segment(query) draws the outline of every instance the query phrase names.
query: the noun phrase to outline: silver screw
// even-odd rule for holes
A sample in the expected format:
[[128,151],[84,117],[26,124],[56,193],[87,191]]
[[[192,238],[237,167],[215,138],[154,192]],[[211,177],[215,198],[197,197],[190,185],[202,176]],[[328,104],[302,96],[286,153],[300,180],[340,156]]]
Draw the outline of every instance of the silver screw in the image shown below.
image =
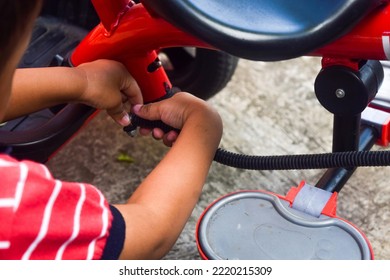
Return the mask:
[[338,99],[339,98],[344,98],[346,94],[344,90],[342,89],[337,89],[335,92],[335,93]]
[[137,129],[135,129],[130,131],[129,130],[128,135],[131,137],[136,137],[137,135]]

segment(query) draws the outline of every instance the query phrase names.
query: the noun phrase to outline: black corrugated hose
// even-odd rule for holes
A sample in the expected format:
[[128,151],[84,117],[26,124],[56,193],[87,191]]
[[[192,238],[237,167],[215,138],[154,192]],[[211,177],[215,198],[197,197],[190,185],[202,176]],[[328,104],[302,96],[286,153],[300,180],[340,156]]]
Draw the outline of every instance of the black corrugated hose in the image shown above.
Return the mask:
[[[218,163],[232,167],[251,170],[265,170],[320,169],[337,168],[342,167],[346,168],[376,166],[390,166],[390,151],[358,151],[331,153],[315,154],[290,155],[270,156],[258,156],[239,154],[227,151],[219,147],[216,152],[214,159]],[[173,130],[179,131],[167,125],[160,121],[149,121],[132,114],[131,119],[132,124],[124,129],[131,136],[138,126],[152,128],[157,127],[166,132]]]
[[274,156],[255,156],[239,154],[230,152],[223,149],[219,148],[216,153],[214,160],[219,163],[232,167],[251,170],[280,170],[303,169],[322,169],[344,167],[346,168],[351,167],[386,166],[390,166],[390,151],[359,151],[316,154],[288,155]]

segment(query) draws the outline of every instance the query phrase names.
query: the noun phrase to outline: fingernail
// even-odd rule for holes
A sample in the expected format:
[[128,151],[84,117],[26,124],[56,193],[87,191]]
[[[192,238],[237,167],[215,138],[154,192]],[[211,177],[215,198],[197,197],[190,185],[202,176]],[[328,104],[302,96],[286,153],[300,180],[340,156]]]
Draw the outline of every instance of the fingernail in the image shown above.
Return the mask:
[[139,112],[142,106],[141,104],[137,104],[133,106],[133,112],[136,114]]
[[119,122],[122,126],[126,126],[130,124],[130,118],[128,114],[126,112],[121,119],[120,118]]

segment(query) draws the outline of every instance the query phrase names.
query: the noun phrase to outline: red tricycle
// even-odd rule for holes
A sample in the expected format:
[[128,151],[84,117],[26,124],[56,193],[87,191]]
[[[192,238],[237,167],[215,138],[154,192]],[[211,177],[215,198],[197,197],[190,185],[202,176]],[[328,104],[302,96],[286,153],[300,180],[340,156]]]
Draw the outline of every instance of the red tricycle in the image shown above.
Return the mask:
[[[218,162],[232,167],[255,170],[328,169],[319,181],[312,185],[302,181],[300,185],[292,188],[285,196],[260,190],[234,192],[217,199],[204,211],[197,225],[196,240],[201,257],[205,259],[374,259],[372,247],[363,232],[353,224],[337,216],[336,211],[338,193],[359,166],[388,166],[390,162],[390,151],[370,151],[375,144],[387,146],[390,140],[390,99],[375,98],[384,78],[382,61],[390,59],[390,6],[388,0],[352,0],[314,1],[302,0],[222,1],[168,0],[164,1],[92,0],[93,8],[88,1],[75,7],[63,0],[59,6],[49,1],[37,23],[30,46],[20,67],[35,67],[45,63],[72,67],[82,63],[102,58],[118,60],[124,64],[140,86],[145,102],[152,102],[173,94],[174,86],[191,91],[206,99],[224,87],[232,75],[238,58],[267,62],[284,60],[305,56],[322,57],[322,68],[314,82],[316,96],[321,105],[334,115],[332,152],[325,154],[274,156],[252,156],[236,154],[219,148],[214,158]],[[26,158],[45,162],[96,114],[96,110],[84,105],[65,104],[4,125],[0,131],[1,146],[17,158]],[[60,23],[48,14],[57,16],[70,7],[84,8],[97,12],[84,17],[82,13],[70,20],[85,23],[83,27]],[[169,129],[160,123],[150,124],[133,116],[132,125],[124,130],[132,135],[138,125],[151,125]],[[296,244],[290,250],[286,250],[285,242]],[[205,73],[205,69],[214,69]]]

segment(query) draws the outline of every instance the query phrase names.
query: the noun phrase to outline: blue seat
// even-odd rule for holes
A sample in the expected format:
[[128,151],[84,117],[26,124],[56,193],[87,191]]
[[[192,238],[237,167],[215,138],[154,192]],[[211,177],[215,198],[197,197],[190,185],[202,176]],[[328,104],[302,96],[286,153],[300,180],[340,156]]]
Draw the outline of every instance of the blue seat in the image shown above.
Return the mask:
[[383,0],[179,0],[166,0],[162,1],[150,0],[141,1],[146,7],[176,26],[194,35],[209,44],[236,56],[253,60],[272,61],[283,60],[305,55],[345,34],[373,9],[381,4]]

